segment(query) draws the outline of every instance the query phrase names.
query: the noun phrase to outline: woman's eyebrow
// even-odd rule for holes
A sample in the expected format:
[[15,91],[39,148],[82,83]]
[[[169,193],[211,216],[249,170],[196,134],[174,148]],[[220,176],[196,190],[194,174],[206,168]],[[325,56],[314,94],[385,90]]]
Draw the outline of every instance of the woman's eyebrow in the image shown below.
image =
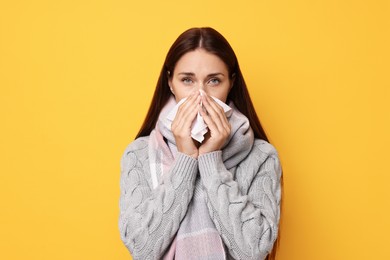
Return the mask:
[[[181,72],[179,73],[178,74],[178,75],[193,76],[195,76],[195,73],[191,72]],[[219,72],[217,73],[212,73],[206,76],[209,77],[217,76],[219,75],[224,76],[224,74]]]
[[189,72],[180,72],[182,73],[178,73],[178,75],[194,76],[195,76],[195,73]]
[[223,76],[225,75],[222,73],[211,73],[213,74],[209,74],[208,77],[212,77],[220,75]]

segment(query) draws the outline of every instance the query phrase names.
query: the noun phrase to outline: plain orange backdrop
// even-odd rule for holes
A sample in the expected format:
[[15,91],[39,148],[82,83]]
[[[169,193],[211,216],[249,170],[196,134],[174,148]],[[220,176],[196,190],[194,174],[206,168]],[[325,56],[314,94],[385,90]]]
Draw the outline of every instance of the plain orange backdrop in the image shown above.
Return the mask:
[[279,259],[390,259],[388,240],[390,232],[389,150],[390,116],[389,46],[390,10],[388,1],[321,0],[317,1],[151,1],[86,1],[0,1],[0,195],[1,203],[0,226],[0,259],[131,259],[120,239],[118,230],[120,157],[139,129],[151,99],[160,69],[169,47],[181,32],[193,26],[211,26],[221,32],[235,49],[257,111],[272,142],[279,151],[284,171],[284,198]]

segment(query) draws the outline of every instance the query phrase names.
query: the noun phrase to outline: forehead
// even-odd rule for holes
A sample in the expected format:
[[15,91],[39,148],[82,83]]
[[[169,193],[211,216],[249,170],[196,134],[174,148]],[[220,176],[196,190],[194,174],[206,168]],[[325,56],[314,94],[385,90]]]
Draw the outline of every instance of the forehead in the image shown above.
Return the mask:
[[174,73],[182,73],[182,72],[198,74],[211,73],[222,73],[226,74],[228,69],[225,63],[216,55],[206,51],[203,49],[196,49],[196,50],[188,52],[181,57],[178,61],[174,69]]

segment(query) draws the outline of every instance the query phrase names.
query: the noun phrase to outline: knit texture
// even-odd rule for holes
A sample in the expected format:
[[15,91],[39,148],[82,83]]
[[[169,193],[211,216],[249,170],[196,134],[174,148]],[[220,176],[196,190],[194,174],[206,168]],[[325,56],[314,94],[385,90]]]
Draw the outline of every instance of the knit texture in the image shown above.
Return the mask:
[[281,189],[280,185],[281,171],[278,155],[274,147],[265,141],[256,139],[249,155],[235,168],[227,169],[223,163],[221,150],[199,156],[198,160],[179,152],[167,178],[164,178],[158,188],[154,190],[151,182],[148,152],[148,136],[137,139],[127,146],[121,159],[119,231],[123,242],[132,254],[133,259],[160,259],[169,246],[180,225],[180,221],[184,216],[194,192],[196,177],[199,168],[202,187],[207,193],[206,199],[210,214],[217,229],[220,234],[229,253],[229,259],[264,259],[271,250],[277,237],[280,214],[280,207]]

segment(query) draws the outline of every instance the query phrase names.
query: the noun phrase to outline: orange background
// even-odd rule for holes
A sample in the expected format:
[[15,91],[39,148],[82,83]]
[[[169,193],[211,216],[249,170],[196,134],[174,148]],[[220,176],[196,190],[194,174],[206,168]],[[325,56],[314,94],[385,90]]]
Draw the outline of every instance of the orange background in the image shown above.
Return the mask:
[[317,1],[153,1],[42,1],[4,1],[0,1],[0,193],[1,203],[0,226],[0,259],[130,259],[129,253],[120,240],[118,231],[120,159],[125,147],[132,141],[144,118],[166,53],[177,36],[186,29],[196,26],[211,26],[221,32],[229,41],[235,50],[261,120],[272,142],[278,150],[283,164],[285,182],[281,242],[278,259],[390,259],[388,243],[390,231],[389,182],[390,113],[389,46],[390,10],[388,1],[321,0]]

